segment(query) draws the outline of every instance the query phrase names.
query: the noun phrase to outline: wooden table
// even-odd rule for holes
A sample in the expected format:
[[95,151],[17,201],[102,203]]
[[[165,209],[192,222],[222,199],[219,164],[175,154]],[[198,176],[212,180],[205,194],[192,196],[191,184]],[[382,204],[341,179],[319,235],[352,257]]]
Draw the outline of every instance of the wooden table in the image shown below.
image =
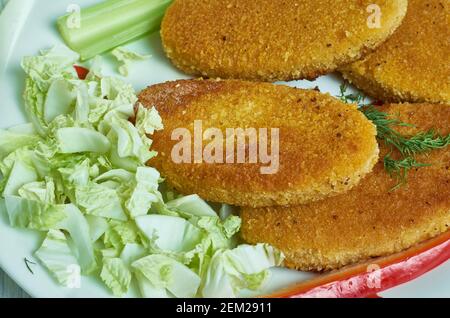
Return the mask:
[[0,298],[27,298],[30,297],[1,270],[0,271]]

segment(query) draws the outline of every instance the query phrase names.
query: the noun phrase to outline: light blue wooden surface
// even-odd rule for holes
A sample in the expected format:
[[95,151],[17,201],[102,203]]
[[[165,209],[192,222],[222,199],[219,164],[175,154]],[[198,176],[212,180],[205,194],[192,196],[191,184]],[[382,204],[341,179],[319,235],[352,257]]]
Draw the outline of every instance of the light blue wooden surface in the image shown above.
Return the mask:
[[[0,298],[26,298],[29,296],[19,287],[0,269]],[[6,4],[9,0],[0,0],[0,12],[1,12]]]

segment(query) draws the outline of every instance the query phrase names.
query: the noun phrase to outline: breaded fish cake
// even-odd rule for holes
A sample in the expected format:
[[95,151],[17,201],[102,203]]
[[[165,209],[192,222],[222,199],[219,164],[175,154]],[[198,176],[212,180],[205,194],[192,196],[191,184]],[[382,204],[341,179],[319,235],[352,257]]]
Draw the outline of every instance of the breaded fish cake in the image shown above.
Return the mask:
[[[359,182],[364,175],[371,171],[378,158],[378,146],[376,140],[376,129],[354,105],[347,105],[330,96],[317,92],[270,84],[238,81],[186,80],[152,86],[140,93],[139,100],[147,107],[156,106],[163,120],[166,129],[155,133],[152,148],[160,154],[148,164],[157,168],[171,185],[184,194],[197,194],[206,200],[242,206],[267,206],[308,202],[346,191]],[[203,141],[203,147],[195,146],[193,140],[187,151],[178,151],[174,147],[180,143],[182,137],[172,135],[177,128],[186,128],[191,140],[200,135],[194,133],[194,121],[201,120],[203,133],[210,128],[216,128],[224,135],[223,140],[215,139],[223,147],[223,151],[218,151],[220,159],[208,163],[203,159],[193,164],[195,150],[206,151],[208,141]],[[255,129],[255,139],[248,138],[238,144],[238,138],[225,138],[226,129]],[[238,163],[238,149],[244,149],[246,163]],[[182,163],[174,159],[173,151],[176,156],[190,152]],[[259,129],[267,129],[267,148],[259,138],[265,135]],[[250,149],[255,149],[256,160],[250,163]],[[273,160],[266,160],[261,154],[271,154]],[[228,144],[234,145],[230,152],[226,152]],[[278,129],[278,137],[271,130]],[[278,151],[273,148],[278,140]],[[262,167],[272,169],[264,172]]]
[[[273,82],[281,80],[311,79],[334,70],[339,66],[359,59],[363,53],[376,47],[385,40],[400,24],[407,11],[407,0],[263,0],[253,1],[231,0],[176,0],[168,10],[162,23],[161,32],[164,47],[168,56],[177,67],[189,74],[214,78],[230,78]],[[377,27],[376,13],[381,13],[380,28]]]
[[400,101],[450,103],[450,2],[446,0],[409,0],[408,12],[403,23],[393,35],[373,53],[368,55],[359,61],[344,67],[341,70],[345,78],[361,89],[376,98],[388,101]]
[[[301,270],[312,270],[317,271],[334,269],[374,257],[389,255],[403,250],[448,230],[450,223],[450,146],[418,157],[419,162],[431,163],[432,166],[409,172],[407,185],[395,191],[389,191],[398,182],[385,172],[382,160],[376,165],[373,172],[367,176],[355,187],[347,193],[309,204],[286,207],[272,207],[256,209],[242,208],[242,233],[244,240],[251,243],[267,242],[281,249],[287,256],[287,266]],[[433,128],[444,135],[450,133],[450,105],[433,104],[404,104],[387,106],[383,109],[393,114],[399,114],[403,121],[415,124],[417,127],[404,128],[403,132],[410,134]],[[386,154],[387,150],[383,145],[381,154]]]

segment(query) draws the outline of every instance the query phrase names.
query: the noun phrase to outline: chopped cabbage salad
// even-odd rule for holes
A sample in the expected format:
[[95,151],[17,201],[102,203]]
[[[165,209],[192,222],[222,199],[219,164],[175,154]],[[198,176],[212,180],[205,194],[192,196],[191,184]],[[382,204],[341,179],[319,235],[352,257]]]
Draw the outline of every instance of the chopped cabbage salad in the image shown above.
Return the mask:
[[[27,75],[24,95],[25,107],[30,123],[0,131],[0,192],[5,204],[11,226],[43,232],[43,241],[35,255],[61,285],[68,287],[73,266],[78,266],[82,275],[98,275],[115,296],[124,296],[129,292],[131,282],[135,280],[143,297],[236,297],[242,289],[260,290],[270,274],[269,268],[281,265],[284,257],[281,252],[266,244],[250,245],[237,245],[235,235],[239,230],[241,221],[239,217],[228,213],[217,214],[212,207],[196,195],[182,196],[164,186],[160,173],[145,163],[158,154],[151,150],[152,141],[149,137],[156,131],[163,129],[163,123],[155,108],[148,109],[137,103],[137,98],[132,86],[117,78],[101,76],[101,58],[95,58],[85,79],[80,79],[74,67],[78,63],[79,55],[61,45],[45,51],[39,55],[22,59],[22,67]],[[133,124],[128,118],[136,118]]]

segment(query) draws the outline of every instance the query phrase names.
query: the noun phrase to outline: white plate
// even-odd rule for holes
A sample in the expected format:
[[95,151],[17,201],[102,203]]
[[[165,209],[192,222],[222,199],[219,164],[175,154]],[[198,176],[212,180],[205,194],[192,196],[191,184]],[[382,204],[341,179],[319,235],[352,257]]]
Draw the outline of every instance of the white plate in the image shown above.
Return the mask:
[[[26,121],[23,111],[21,96],[24,84],[24,74],[19,66],[23,56],[37,54],[40,49],[47,48],[62,42],[56,30],[55,23],[56,18],[64,14],[69,4],[74,3],[69,0],[11,0],[0,17],[0,128],[6,128]],[[30,273],[24,264],[24,258],[37,262],[33,255],[43,239],[37,232],[10,228],[3,206],[0,202],[0,267],[28,293],[35,297],[111,297],[110,293],[98,279],[91,277],[83,277],[80,289],[70,289],[59,286],[40,264],[31,265],[35,274]],[[152,84],[188,77],[174,68],[164,55],[158,33],[128,45],[132,50],[153,56],[150,62],[142,63],[135,67],[128,79],[138,91]],[[412,282],[382,293],[381,296],[392,297],[425,297],[429,296],[442,297],[450,297],[450,262],[447,263],[430,273]],[[264,292],[272,291],[309,278],[312,274],[276,268]],[[323,91],[336,96],[339,92],[340,78],[334,74],[319,78],[315,82],[303,81],[291,82],[287,85],[305,88],[319,87]],[[108,55],[104,58],[106,63],[105,73],[117,75]],[[100,1],[90,0],[77,0],[77,4],[83,7]],[[136,289],[132,288],[128,296],[137,296]]]

